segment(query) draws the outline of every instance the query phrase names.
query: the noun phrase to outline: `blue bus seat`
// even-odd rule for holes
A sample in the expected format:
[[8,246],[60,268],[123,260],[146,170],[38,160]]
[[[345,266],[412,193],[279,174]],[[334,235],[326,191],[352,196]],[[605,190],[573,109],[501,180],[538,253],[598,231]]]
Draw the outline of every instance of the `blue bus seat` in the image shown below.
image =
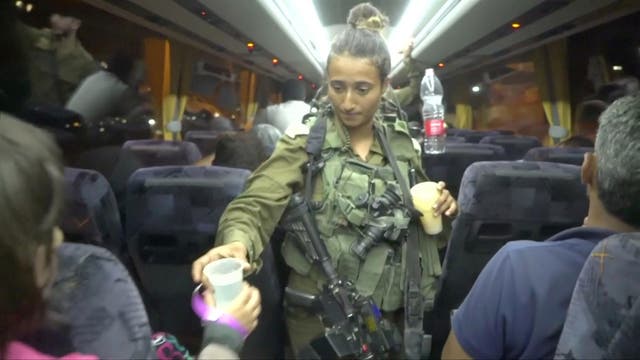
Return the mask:
[[179,142],[159,140],[130,140],[123,143],[123,148],[133,152],[140,161],[144,167],[175,165],[190,165],[200,160],[202,156],[198,148],[194,143],[186,141]]
[[67,241],[96,245],[109,249],[116,255],[122,258],[126,252],[123,229],[116,199],[108,182],[100,173],[92,170],[72,168],[66,167],[64,171],[65,195],[65,211],[62,219],[61,226]]
[[523,159],[527,161],[538,161],[562,163],[577,165],[582,165],[584,158],[584,154],[595,150],[589,147],[537,147],[529,150],[525,155]]

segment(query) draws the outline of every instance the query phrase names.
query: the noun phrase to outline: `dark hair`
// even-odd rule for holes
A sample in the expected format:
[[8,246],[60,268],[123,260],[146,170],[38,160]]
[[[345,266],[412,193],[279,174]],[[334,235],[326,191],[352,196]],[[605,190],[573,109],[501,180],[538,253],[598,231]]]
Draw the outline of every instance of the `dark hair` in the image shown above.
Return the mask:
[[0,272],[9,276],[5,276],[0,294],[0,354],[4,353],[9,342],[33,329],[44,313],[44,304],[40,288],[35,284],[34,259],[38,246],[44,245],[47,249],[51,249],[53,238],[53,229],[59,222],[64,203],[63,188],[63,175],[60,152],[47,132],[0,112],[0,227],[2,231],[0,238]]
[[282,87],[282,93],[283,101],[300,100],[305,100],[306,95],[306,91],[305,87],[304,82],[296,79],[290,79],[285,81]]
[[575,119],[577,123],[593,123],[597,124],[600,116],[607,108],[608,104],[603,101],[599,100],[589,100],[581,103],[577,106]]
[[263,145],[259,139],[254,133],[248,132],[239,132],[234,134],[230,133],[225,134],[220,137],[216,145],[215,157],[212,165],[237,168],[241,168],[253,171],[268,157],[265,152]]
[[564,140],[557,144],[558,147],[594,147],[594,142],[591,140],[583,136],[573,136]]
[[124,52],[118,51],[109,58],[107,62],[107,71],[113,74],[120,80],[125,83],[129,83],[134,67],[134,60],[132,56]]
[[627,95],[626,86],[616,83],[608,83],[602,85],[597,89],[596,93],[596,98],[609,104],[613,103],[616,100]]
[[595,151],[597,163],[597,176],[596,176],[598,195],[604,206],[611,215],[636,228],[640,226],[640,143],[637,139],[640,135],[640,94],[620,98],[608,107],[600,118],[600,127],[596,138]]
[[386,43],[380,32],[388,25],[388,18],[375,7],[369,3],[361,3],[350,10],[347,20],[348,28],[334,39],[327,61],[327,71],[332,58],[335,56],[348,55],[360,58],[370,59],[378,70],[382,82],[384,82],[390,72],[390,54]]

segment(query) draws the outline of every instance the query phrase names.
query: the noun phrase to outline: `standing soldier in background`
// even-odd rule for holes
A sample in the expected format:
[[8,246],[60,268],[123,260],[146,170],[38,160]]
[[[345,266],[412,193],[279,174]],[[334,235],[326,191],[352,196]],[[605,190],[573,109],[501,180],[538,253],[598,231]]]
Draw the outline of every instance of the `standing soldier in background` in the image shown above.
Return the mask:
[[22,24],[21,29],[25,39],[30,58],[29,75],[31,82],[31,103],[43,103],[63,106],[81,81],[94,72],[98,70],[98,66],[91,55],[84,48],[77,37],[77,32],[81,25],[81,20],[71,16],[66,16],[53,13],[50,18],[51,28],[38,29]]

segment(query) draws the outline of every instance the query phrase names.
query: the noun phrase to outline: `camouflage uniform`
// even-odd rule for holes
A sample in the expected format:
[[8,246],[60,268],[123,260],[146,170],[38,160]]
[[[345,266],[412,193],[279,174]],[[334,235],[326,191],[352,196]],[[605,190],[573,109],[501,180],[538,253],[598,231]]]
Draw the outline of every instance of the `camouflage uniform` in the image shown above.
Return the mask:
[[59,38],[49,29],[37,29],[21,24],[21,31],[27,43],[30,54],[29,76],[31,80],[31,100],[37,103],[44,103],[60,105],[64,105],[84,78],[98,70],[98,66],[91,55],[83,47],[77,38]]
[[[374,141],[364,162],[352,150],[348,133],[338,119],[327,119],[327,130],[321,154],[325,165],[321,173],[316,176],[312,198],[318,205],[315,213],[316,223],[339,275],[353,282],[361,293],[371,296],[383,311],[390,313],[403,308],[404,264],[405,247],[384,242],[371,248],[364,262],[351,253],[349,246],[362,237],[362,229],[371,219],[366,206],[355,205],[358,195],[366,194],[370,199],[383,193],[388,184],[397,181],[378,141]],[[239,241],[246,246],[250,262],[255,263],[279,221],[293,193],[303,189],[304,176],[301,169],[309,160],[305,148],[310,127],[301,124],[290,127],[278,143],[272,156],[254,172],[248,180],[246,190],[228,206],[220,221],[217,236],[224,243]],[[419,182],[428,180],[422,170],[419,152],[409,135],[405,123],[398,120],[385,126],[377,117],[373,124],[385,133],[407,185],[409,168],[415,168]],[[288,283],[291,288],[309,293],[317,293],[326,279],[320,269],[309,262],[290,238],[286,237],[282,247],[282,254],[288,266],[292,268]],[[323,327],[317,316],[308,313],[303,309],[286,306],[287,325],[295,352],[323,332]],[[434,297],[436,280],[441,273],[438,251],[438,240],[447,238],[444,232],[442,237],[428,237],[420,246],[423,273],[422,282],[423,293],[429,301]],[[407,226],[408,219],[391,219],[398,227]]]
[[555,359],[601,359],[636,358],[640,353],[640,344],[637,339],[640,334],[640,287],[636,277],[640,269],[640,233],[627,233],[612,236],[602,241],[594,248],[584,266],[575,287],[565,323],[555,355]]

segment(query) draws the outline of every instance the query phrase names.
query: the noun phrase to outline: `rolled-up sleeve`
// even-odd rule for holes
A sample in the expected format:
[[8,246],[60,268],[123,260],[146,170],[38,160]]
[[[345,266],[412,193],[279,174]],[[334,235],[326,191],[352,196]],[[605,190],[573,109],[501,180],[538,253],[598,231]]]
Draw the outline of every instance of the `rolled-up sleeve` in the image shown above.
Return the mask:
[[309,160],[304,148],[307,136],[301,135],[294,138],[285,135],[280,139],[272,156],[259,167],[249,178],[245,190],[228,205],[220,221],[216,239],[217,244],[224,244],[236,241],[242,242],[248,249],[250,262],[255,262],[268,242],[286,207],[293,192],[301,188],[303,180],[302,166]]

